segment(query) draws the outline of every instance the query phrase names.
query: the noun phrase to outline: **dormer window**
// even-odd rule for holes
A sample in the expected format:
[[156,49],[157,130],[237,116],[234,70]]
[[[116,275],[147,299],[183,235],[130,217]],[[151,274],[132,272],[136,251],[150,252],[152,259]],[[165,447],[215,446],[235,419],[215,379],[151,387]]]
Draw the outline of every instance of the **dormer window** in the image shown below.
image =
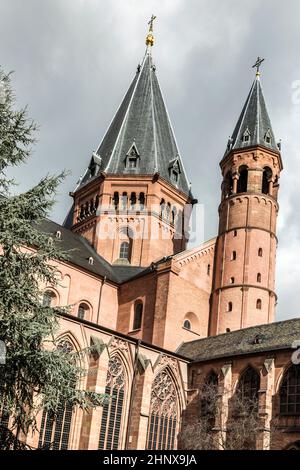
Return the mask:
[[126,168],[134,170],[134,169],[138,168],[139,160],[140,156],[137,149],[135,142],[134,141],[127,153],[125,159],[125,166]]
[[244,144],[245,143],[249,143],[250,141],[251,134],[250,133],[249,129],[247,128],[244,133],[243,136],[242,140]]
[[100,156],[95,152],[93,152],[93,153],[88,169],[89,167],[89,173],[91,178],[97,175],[98,172],[101,166],[101,162],[102,160]]
[[270,129],[266,132],[264,139],[265,141],[265,143],[270,144],[271,144],[271,140],[272,141]]
[[179,156],[177,156],[174,160],[170,161],[169,166],[169,173],[171,181],[177,184],[179,180],[179,176],[181,172],[181,169],[179,161]]

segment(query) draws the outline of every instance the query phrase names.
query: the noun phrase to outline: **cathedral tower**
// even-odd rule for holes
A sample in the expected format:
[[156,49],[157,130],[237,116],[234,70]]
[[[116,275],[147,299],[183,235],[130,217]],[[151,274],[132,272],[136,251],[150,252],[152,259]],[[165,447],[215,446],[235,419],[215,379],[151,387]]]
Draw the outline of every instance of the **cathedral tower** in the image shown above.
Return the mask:
[[179,252],[185,249],[188,237],[187,229],[189,214],[189,209],[194,202],[190,192],[189,185],[161,90],[158,82],[156,69],[152,55],[152,47],[154,42],[152,18],[146,41],[147,49],[142,62],[138,67],[134,78],[123,100],[98,148],[93,154],[87,169],[73,194],[74,204],[66,223],[73,231],[82,235],[93,245],[96,251],[110,263],[137,266],[148,266],[152,262]]
[[267,110],[260,80],[259,64],[258,60],[256,76],[232,136],[229,140],[226,152],[220,163],[223,178],[221,203],[219,207],[219,231],[216,245],[214,277],[210,318],[210,335],[274,321],[276,298],[274,290],[275,262],[277,241],[276,234],[276,222],[278,211],[277,199],[279,186],[278,182],[282,166],[280,147],[276,142]]

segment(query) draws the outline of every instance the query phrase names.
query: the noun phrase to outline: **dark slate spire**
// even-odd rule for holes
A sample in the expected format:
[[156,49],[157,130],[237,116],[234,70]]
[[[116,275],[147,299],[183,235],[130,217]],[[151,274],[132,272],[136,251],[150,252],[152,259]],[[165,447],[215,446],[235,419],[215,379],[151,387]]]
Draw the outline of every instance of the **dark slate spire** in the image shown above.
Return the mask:
[[189,183],[186,176],[170,120],[157,78],[156,69],[151,54],[151,47],[148,46],[142,64],[138,66],[136,74],[122,102],[97,150],[93,155],[88,168],[77,188],[85,184],[101,172],[108,174],[120,174],[153,175],[157,173],[184,193],[189,194]]
[[278,148],[272,128],[266,105],[260,80],[260,75],[258,71],[256,77],[252,86],[249,94],[231,138],[229,139],[227,148],[225,155],[232,150],[245,148],[259,145],[272,150],[278,152]]

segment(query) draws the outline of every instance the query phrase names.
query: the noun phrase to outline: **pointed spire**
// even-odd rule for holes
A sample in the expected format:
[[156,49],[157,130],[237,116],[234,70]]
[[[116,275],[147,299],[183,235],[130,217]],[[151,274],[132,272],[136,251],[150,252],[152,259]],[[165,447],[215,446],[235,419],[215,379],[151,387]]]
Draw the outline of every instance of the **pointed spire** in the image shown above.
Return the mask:
[[146,43],[147,47],[152,47],[154,44],[153,26],[153,23],[156,18],[157,17],[152,14],[150,21],[148,22],[149,28],[149,30],[146,39]]
[[256,62],[253,66],[257,68],[256,76],[244,106],[233,133],[229,139],[225,155],[232,150],[242,149],[247,147],[260,146],[268,148],[274,151],[278,152],[278,148],[267,109],[262,88],[259,69],[264,59],[258,58]]
[[[189,186],[172,126],[162,93],[159,84],[153,59],[148,45],[143,61],[138,67],[136,74],[124,98],[96,152],[98,158],[96,162],[94,156],[81,182],[81,186],[86,184],[93,178],[102,172],[109,174],[153,175],[158,173],[163,178],[185,194],[189,194]],[[133,142],[137,155],[136,161],[133,160],[134,155],[130,156],[129,151],[133,146]]]

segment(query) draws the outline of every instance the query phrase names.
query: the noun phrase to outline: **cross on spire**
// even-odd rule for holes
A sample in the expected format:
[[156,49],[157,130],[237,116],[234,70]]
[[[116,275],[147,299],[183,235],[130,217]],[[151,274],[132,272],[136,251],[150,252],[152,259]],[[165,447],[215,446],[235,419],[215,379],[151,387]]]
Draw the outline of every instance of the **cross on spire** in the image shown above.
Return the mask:
[[148,21],[149,29],[146,39],[146,45],[149,46],[153,46],[154,44],[153,27],[153,23],[156,18],[156,16],[152,15],[149,22]]
[[260,67],[262,63],[265,59],[263,58],[258,57],[255,64],[251,67],[257,69],[256,75],[259,76],[260,74]]
[[149,32],[153,32],[153,23],[156,18],[157,17],[152,14],[150,21],[149,20],[148,25],[150,25],[149,28]]

